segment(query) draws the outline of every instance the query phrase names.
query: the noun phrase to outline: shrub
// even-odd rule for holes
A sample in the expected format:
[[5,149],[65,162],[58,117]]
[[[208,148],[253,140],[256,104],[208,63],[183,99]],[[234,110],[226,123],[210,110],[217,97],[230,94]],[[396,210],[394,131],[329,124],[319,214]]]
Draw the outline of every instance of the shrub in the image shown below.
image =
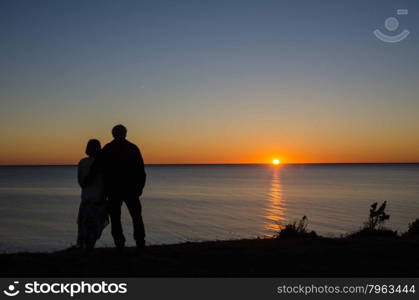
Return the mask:
[[387,202],[385,200],[377,210],[377,202],[373,203],[370,208],[370,212],[368,221],[365,223],[365,227],[363,227],[373,231],[376,230],[381,230],[384,228],[384,224],[390,217],[390,215],[386,214],[385,210]]
[[411,223],[409,224],[409,228],[407,232],[408,235],[419,235],[419,218],[417,219]]
[[288,224],[282,229],[278,232],[277,238],[292,238],[311,237],[315,237],[318,235],[313,231],[309,232],[307,231],[308,219],[306,216],[303,216],[301,220]]
[[349,235],[349,237],[393,237],[397,236],[397,231],[393,231],[384,227],[384,223],[391,217],[385,211],[387,202],[385,200],[377,209],[378,203],[374,203],[370,206],[369,219],[364,223],[364,227],[360,229],[360,230]]

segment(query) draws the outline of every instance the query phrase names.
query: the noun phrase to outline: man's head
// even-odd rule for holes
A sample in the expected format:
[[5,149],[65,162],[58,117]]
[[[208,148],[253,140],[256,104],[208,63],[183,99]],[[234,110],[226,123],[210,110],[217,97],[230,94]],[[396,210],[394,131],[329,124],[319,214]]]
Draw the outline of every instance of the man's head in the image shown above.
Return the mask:
[[120,124],[115,126],[114,126],[112,130],[112,134],[115,140],[123,140],[125,139],[127,134],[127,130],[126,127]]

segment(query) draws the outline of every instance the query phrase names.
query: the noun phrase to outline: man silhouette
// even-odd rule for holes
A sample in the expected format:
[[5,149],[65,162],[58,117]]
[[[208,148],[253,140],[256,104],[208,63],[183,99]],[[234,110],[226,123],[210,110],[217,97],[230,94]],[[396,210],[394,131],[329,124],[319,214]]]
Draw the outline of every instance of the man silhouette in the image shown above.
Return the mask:
[[125,239],[122,228],[121,219],[121,206],[124,201],[132,218],[134,233],[134,238],[139,249],[145,248],[145,232],[142,217],[142,210],[139,197],[141,196],[145,184],[146,176],[143,159],[139,148],[134,144],[126,140],[127,130],[123,125],[116,125],[112,130],[113,140],[104,147],[101,153],[100,162],[100,167],[104,174],[106,192],[108,196],[111,221],[111,231],[116,247],[121,252],[125,245]]

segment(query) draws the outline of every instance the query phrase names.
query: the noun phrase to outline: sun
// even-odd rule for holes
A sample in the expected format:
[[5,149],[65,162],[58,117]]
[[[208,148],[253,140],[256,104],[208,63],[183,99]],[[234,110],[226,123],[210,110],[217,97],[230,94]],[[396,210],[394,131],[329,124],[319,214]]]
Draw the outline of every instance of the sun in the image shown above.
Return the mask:
[[272,164],[274,165],[278,165],[282,162],[278,159],[276,158],[272,160]]

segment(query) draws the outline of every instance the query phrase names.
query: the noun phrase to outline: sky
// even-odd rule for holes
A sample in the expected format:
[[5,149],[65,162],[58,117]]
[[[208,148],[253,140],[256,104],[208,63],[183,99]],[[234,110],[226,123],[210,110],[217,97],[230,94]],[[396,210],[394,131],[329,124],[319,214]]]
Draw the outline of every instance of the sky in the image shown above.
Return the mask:
[[[75,164],[83,157],[86,143],[90,138],[97,138],[104,144],[111,140],[111,127],[120,123],[128,127],[128,139],[140,146],[146,163],[268,163],[275,157],[286,163],[386,162],[419,162],[419,1],[374,0],[328,1],[317,0],[192,1],[44,1],[0,0],[0,164]],[[388,35],[395,35],[407,28],[411,34],[400,43],[386,43],[373,36],[376,28]],[[396,17],[400,27],[392,32],[385,28],[384,21],[389,17]],[[397,9],[408,9],[408,15],[397,15]]]

